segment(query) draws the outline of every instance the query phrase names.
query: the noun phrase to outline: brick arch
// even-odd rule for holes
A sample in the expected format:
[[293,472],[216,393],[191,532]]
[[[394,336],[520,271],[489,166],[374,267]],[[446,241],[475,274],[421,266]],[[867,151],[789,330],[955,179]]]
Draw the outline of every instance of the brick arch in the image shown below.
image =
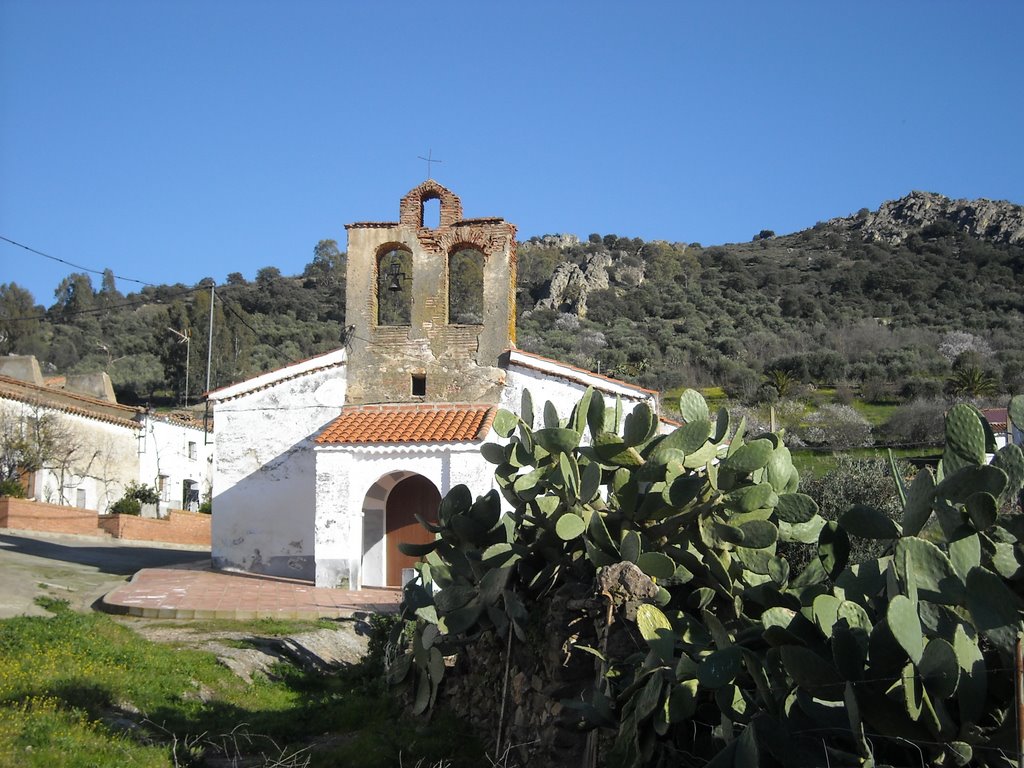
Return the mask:
[[[471,325],[482,325],[484,313],[484,277],[488,255],[479,245],[463,240],[448,249],[445,266],[446,270],[448,324]],[[459,254],[472,254],[472,260],[455,259],[453,264],[453,258]]]
[[460,199],[452,192],[443,186],[432,180],[427,180],[407,193],[402,199],[400,205],[400,223],[404,225],[423,228],[423,203],[427,200],[436,199],[440,201],[440,229],[450,227],[462,219],[462,207]]
[[[376,325],[399,326],[405,326],[411,324],[411,312],[412,276],[414,254],[411,248],[404,244],[396,242],[388,242],[377,249],[374,259],[372,276],[373,286],[373,317]],[[383,261],[390,254],[397,251],[403,253],[408,257],[408,267],[403,284],[403,292],[395,295],[401,297],[397,300],[393,301],[386,296],[387,286],[382,282],[381,265]],[[382,315],[387,311],[393,312],[397,311],[401,317],[401,322],[386,322]]]
[[390,241],[377,248],[374,257],[374,280],[379,279],[379,275],[380,263],[383,258],[393,251],[402,251],[408,253],[411,257],[414,251],[407,244],[396,241]]
[[440,252],[449,255],[459,248],[472,248],[482,251],[486,257],[504,250],[509,244],[510,237],[503,235],[481,231],[475,228],[459,227],[454,229],[444,230],[445,229],[422,231],[418,234],[418,239],[425,250]]

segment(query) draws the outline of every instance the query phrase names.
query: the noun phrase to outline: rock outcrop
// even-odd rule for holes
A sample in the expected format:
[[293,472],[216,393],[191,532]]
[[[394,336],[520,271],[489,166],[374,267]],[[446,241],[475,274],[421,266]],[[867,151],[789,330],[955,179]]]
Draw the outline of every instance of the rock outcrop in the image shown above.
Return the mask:
[[982,199],[972,200],[954,200],[935,193],[915,191],[901,199],[884,202],[876,212],[868,213],[866,217],[857,217],[841,221],[854,223],[866,240],[897,245],[903,242],[914,232],[926,226],[942,221],[950,222],[957,230],[988,241],[1013,244],[1024,243],[1024,207],[1007,202]]
[[593,291],[609,288],[609,270],[612,265],[612,257],[606,253],[597,253],[588,256],[583,268],[572,262],[563,262],[557,266],[551,278],[548,297],[539,300],[536,307],[576,314],[582,318],[586,315],[588,294]]
[[576,246],[580,243],[579,238],[573,234],[547,234],[542,236],[537,236],[530,238],[529,242],[535,244],[551,247],[566,248]]

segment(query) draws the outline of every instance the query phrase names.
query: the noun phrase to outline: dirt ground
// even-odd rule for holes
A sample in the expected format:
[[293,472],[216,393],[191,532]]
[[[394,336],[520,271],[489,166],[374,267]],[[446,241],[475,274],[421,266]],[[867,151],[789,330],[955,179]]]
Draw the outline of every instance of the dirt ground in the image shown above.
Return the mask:
[[[3,530],[0,534],[0,604],[0,619],[21,615],[42,616],[50,614],[34,602],[40,596],[67,600],[74,611],[89,612],[103,595],[129,580],[134,573],[143,568],[184,566],[209,561],[209,549],[131,543],[98,537]],[[326,628],[300,632],[288,637],[263,637],[247,628],[232,629],[228,623],[193,622],[171,619],[150,619],[122,616],[115,619],[152,641],[209,651],[247,682],[274,663],[285,659],[308,669],[326,669],[338,664],[356,663],[366,652],[367,625],[357,617],[333,622]]]
[[192,563],[209,561],[209,549],[123,541],[92,536],[41,533],[0,529],[0,578],[5,587],[0,592],[0,619],[20,615],[47,615],[46,611],[35,604],[35,599],[43,595],[67,600],[75,611],[87,611],[103,595],[129,580],[134,573],[143,568],[180,566]]

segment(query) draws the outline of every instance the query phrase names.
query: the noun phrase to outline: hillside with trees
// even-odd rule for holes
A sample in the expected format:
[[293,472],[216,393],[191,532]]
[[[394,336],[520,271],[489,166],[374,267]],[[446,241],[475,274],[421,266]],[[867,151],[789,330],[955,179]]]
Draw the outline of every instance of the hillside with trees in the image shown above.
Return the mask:
[[[584,241],[570,235],[536,237],[520,244],[517,291],[519,347],[661,390],[685,387],[720,387],[728,397],[750,406],[828,388],[841,406],[851,400],[906,403],[942,397],[983,397],[1024,390],[1024,208],[1006,203],[955,201],[926,192],[913,195],[784,236],[762,229],[749,242],[712,246],[592,234]],[[184,401],[187,363],[189,402],[195,402],[204,391],[212,278],[193,285],[150,286],[122,296],[109,270],[96,286],[89,274],[72,273],[56,287],[54,301],[47,307],[14,282],[0,285],[0,354],[35,354],[49,374],[107,370],[122,402],[171,406]],[[262,267],[251,282],[236,272],[214,290],[211,387],[221,386],[344,344],[345,256],[334,240],[320,240],[301,276],[285,276],[274,266]]]

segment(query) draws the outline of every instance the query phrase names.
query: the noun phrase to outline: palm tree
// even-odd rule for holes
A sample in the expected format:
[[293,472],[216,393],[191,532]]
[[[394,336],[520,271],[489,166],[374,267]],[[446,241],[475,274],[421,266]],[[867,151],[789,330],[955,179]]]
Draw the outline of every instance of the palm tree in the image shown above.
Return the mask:
[[976,398],[994,395],[998,390],[998,385],[996,379],[974,364],[956,367],[947,381],[946,390],[952,397],[961,397]]
[[779,397],[784,399],[799,382],[790,371],[782,369],[771,369],[765,373],[769,385],[776,389]]

